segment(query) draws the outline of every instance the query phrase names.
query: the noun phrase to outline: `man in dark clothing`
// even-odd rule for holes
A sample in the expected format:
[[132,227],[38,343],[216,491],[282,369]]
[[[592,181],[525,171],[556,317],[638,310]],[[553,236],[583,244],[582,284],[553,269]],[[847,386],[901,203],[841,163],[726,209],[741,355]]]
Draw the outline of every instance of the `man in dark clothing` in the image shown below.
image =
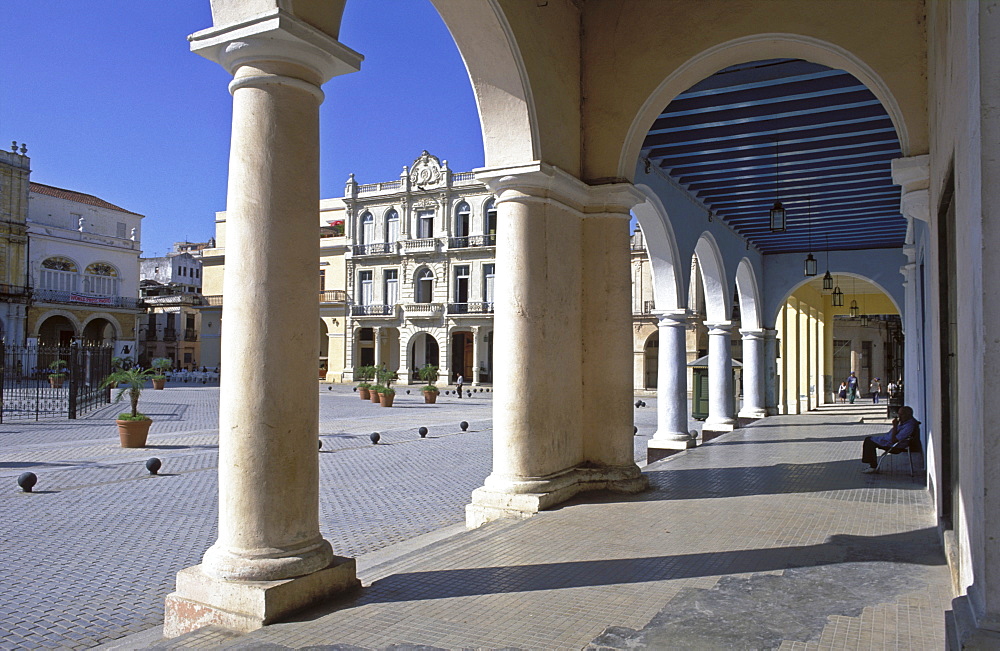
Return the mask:
[[[888,450],[896,444],[910,441],[914,437],[919,438],[919,426],[920,422],[913,418],[913,409],[908,406],[901,406],[898,411],[898,418],[892,420],[893,426],[891,430],[884,434],[864,438],[863,447],[862,462],[870,466],[863,472],[876,472],[878,462],[876,449]],[[901,450],[906,449],[905,445],[900,445],[897,449]]]

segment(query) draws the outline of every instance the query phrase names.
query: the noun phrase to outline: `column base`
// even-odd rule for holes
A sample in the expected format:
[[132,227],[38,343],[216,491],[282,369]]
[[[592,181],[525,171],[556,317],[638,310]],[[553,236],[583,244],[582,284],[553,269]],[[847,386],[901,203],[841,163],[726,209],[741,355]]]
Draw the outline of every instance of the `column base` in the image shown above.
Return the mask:
[[759,408],[754,409],[750,409],[742,410],[736,415],[740,419],[752,419],[754,420],[766,417],[768,415],[765,409]]
[[[551,476],[524,480],[504,481],[489,477],[485,485],[473,491],[471,503],[466,506],[466,527],[472,529],[494,520],[512,518],[524,519],[567,500],[579,493],[597,490],[605,490],[624,493],[637,493],[648,488],[648,478],[634,465],[609,468],[574,468]],[[530,487],[530,492],[524,491],[525,487]]]
[[765,416],[774,416],[779,415],[779,411],[777,406],[770,406],[765,409]]
[[713,420],[711,417],[705,421],[702,431],[723,432],[730,432],[737,428],[738,424],[737,420],[733,418],[728,418]]
[[215,578],[203,573],[201,564],[181,570],[177,576],[176,591],[166,596],[163,638],[173,638],[205,626],[214,625],[245,633],[275,622],[294,612],[323,601],[336,594],[355,590],[361,585],[356,576],[355,559],[335,556],[329,566],[316,572],[303,576],[273,581],[228,581]]

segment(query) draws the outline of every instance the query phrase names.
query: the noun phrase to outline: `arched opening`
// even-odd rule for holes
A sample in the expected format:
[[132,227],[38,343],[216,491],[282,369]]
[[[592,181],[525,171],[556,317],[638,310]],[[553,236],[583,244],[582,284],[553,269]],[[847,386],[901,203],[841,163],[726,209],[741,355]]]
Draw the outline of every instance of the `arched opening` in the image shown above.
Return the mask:
[[657,388],[659,349],[659,335],[655,332],[647,338],[644,349],[644,388],[652,390]]
[[410,375],[414,378],[418,377],[417,372],[419,369],[428,364],[436,366],[440,366],[439,354],[439,347],[437,342],[428,332],[417,332],[410,340],[409,347]]
[[83,280],[83,292],[96,295],[111,296],[118,296],[120,279],[117,269],[108,263],[104,262],[96,262],[87,266],[84,273]]
[[375,241],[375,220],[373,215],[369,212],[366,212],[360,216],[360,223],[359,242],[362,246],[374,243]]
[[357,329],[355,333],[355,367],[362,366],[371,366],[375,365],[375,333],[373,328],[369,327],[363,327]]
[[378,341],[376,365],[382,367],[384,366],[387,370],[395,372],[399,370],[400,364],[400,334],[398,329],[394,327],[383,327],[378,329]]
[[65,347],[71,345],[73,339],[76,335],[76,330],[74,325],[70,319],[65,316],[59,315],[54,315],[45,319],[38,327],[38,341],[41,345]]
[[326,380],[329,367],[329,353],[330,341],[328,328],[325,320],[321,318],[319,329],[319,349],[320,353],[318,363],[318,372],[320,380]]
[[385,242],[390,243],[397,242],[400,238],[400,220],[398,212],[394,209],[389,209],[385,216],[386,229]]
[[470,234],[471,209],[468,203],[462,200],[455,208],[454,231],[454,237],[467,238]]
[[484,210],[485,216],[485,223],[484,232],[487,238],[486,246],[495,246],[496,242],[497,222],[497,211],[495,203],[495,199],[491,198],[486,202]]
[[98,344],[114,342],[117,338],[116,334],[117,332],[115,325],[108,320],[103,318],[95,318],[87,323],[84,327],[82,337],[84,343],[91,344]]
[[69,292],[78,291],[78,268],[75,262],[63,256],[53,256],[46,259],[41,263],[39,289],[46,290]]
[[415,295],[415,303],[429,303],[433,302],[434,290],[434,274],[430,269],[426,267],[417,272],[416,278]]
[[474,375],[474,334],[470,331],[451,331],[451,353],[449,362],[449,377],[453,382],[459,377],[463,378],[465,384],[470,384]]

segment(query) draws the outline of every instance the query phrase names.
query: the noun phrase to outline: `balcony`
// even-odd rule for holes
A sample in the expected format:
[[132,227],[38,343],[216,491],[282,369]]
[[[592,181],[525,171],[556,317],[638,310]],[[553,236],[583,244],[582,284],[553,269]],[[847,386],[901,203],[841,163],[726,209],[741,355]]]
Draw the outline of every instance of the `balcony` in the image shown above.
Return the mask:
[[449,238],[449,248],[454,249],[483,247],[496,247],[496,237],[494,233],[489,235],[478,235],[455,237]]
[[168,342],[177,342],[177,330],[173,328],[165,328],[163,331],[163,341]]
[[405,240],[401,242],[402,252],[406,254],[421,253],[432,253],[438,251],[438,240],[435,238],[421,238],[417,239]]
[[95,305],[99,306],[138,309],[145,308],[144,304],[139,298],[130,297],[93,295],[67,291],[44,289],[37,289],[32,293],[36,302],[53,303],[62,303],[82,305]]
[[31,296],[31,288],[24,286],[5,284],[0,284],[0,298],[9,302],[25,302]]
[[196,329],[192,328],[184,328],[184,341],[193,342],[198,341],[198,333]]
[[449,303],[447,311],[449,315],[492,315],[494,311],[494,304],[491,302],[468,302],[464,303]]
[[642,305],[635,308],[633,313],[637,315],[641,314],[646,315],[652,314],[653,310],[655,310],[655,302],[650,300],[646,300],[648,301],[643,301]]
[[319,303],[342,303],[346,302],[346,290],[325,290],[319,292]]
[[440,303],[412,303],[403,305],[404,313],[406,318],[429,318],[440,317],[444,311],[444,305]]
[[353,255],[358,256],[385,255],[394,255],[397,251],[397,242],[389,242],[387,243],[376,243],[360,245],[354,245],[352,248]]
[[351,317],[396,317],[395,305],[381,304],[369,304],[367,305],[351,305]]

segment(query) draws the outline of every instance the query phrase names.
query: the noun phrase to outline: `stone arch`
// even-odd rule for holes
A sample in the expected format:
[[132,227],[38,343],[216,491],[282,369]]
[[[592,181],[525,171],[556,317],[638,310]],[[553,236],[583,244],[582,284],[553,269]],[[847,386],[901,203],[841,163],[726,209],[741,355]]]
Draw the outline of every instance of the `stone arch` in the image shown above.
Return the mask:
[[78,336],[81,331],[83,326],[75,314],[68,311],[55,309],[45,311],[36,321],[30,336],[35,338],[39,337],[41,329],[45,322],[53,316],[58,316],[65,317],[72,325],[74,329],[74,336]]
[[82,323],[81,332],[87,328],[87,326],[96,320],[102,319],[110,323],[114,330],[114,339],[119,339],[123,336],[121,326],[117,319],[112,314],[104,312],[98,312],[89,315]]
[[711,323],[721,323],[729,320],[731,299],[730,294],[730,284],[727,279],[723,257],[714,236],[706,230],[700,237],[695,247],[695,253],[698,257],[705,294],[706,310],[706,320]]
[[793,58],[806,60],[850,73],[866,86],[880,102],[893,123],[904,157],[911,155],[910,128],[907,124],[900,105],[884,79],[862,59],[850,51],[838,45],[805,35],[786,33],[761,33],[734,39],[711,47],[692,57],[667,76],[650,94],[634,117],[623,142],[618,164],[618,177],[630,179],[634,178],[636,161],[640,155],[642,144],[649,129],[663,109],[677,96],[704,79],[727,67],[750,61],[780,58]]
[[658,310],[684,310],[686,293],[682,289],[686,274],[680,262],[680,257],[675,235],[666,210],[656,193],[648,186],[640,184],[635,187],[645,196],[645,201],[635,206],[632,211],[641,227],[650,261],[654,290],[654,302]]
[[114,318],[107,315],[96,315],[87,319],[81,332],[81,336],[87,343],[107,343],[113,341],[117,341],[120,337],[120,326]]
[[485,166],[490,167],[501,167],[542,159],[537,114],[527,71],[512,28],[498,2],[470,3],[465,0],[430,0],[452,35],[468,71],[478,108],[482,128]]
[[736,284],[738,292],[741,321],[741,328],[747,330],[756,330],[761,328],[761,291],[752,264],[748,258],[744,257],[738,264],[736,272]]
[[[862,280],[874,286],[886,296],[892,303],[898,314],[902,317],[904,314],[898,297],[878,281],[869,276],[860,273],[848,272],[844,272],[831,270],[832,273],[838,277],[838,282],[842,282],[843,278],[853,278]],[[772,323],[776,320],[785,301],[801,287],[814,280],[813,278],[804,278],[787,288],[784,292],[779,303],[775,306],[769,304],[769,315]]]

